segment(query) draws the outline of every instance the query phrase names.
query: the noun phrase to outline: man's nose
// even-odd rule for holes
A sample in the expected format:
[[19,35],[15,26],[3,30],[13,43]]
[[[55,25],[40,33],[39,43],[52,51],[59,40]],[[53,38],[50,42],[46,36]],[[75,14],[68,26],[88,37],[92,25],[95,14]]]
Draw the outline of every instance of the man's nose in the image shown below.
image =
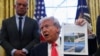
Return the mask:
[[44,33],[48,30],[47,29],[45,26],[42,30],[43,34]]

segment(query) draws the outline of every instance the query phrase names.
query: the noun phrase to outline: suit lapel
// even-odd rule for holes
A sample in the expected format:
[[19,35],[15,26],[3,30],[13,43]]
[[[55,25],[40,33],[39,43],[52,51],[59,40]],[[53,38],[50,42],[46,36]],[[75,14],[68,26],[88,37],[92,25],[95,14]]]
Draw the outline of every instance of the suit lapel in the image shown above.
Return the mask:
[[48,43],[45,45],[47,45],[46,50],[47,48],[46,53],[47,51],[46,56],[48,56]]
[[13,32],[14,30],[16,34],[17,33],[19,36],[18,31],[16,22],[16,18],[17,17],[13,16],[11,22],[11,23],[13,27]]
[[48,56],[48,43],[47,42],[43,42],[42,44],[41,42],[40,48],[39,46],[37,53],[38,51],[40,52],[36,55],[41,56]]
[[47,52],[44,52],[44,56],[48,56],[48,43],[46,42],[44,46],[44,49],[43,50]]
[[23,31],[22,36],[24,34],[25,30],[27,30],[29,20],[27,16],[26,16],[23,28]]

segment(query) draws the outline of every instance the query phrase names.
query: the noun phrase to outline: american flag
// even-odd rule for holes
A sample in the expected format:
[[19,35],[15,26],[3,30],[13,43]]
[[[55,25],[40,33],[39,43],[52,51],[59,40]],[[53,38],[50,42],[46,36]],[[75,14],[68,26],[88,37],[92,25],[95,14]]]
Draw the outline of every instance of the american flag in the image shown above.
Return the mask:
[[78,0],[77,10],[76,14],[76,18],[74,19],[78,19],[80,17],[85,18],[90,24],[91,22],[91,20],[89,11],[86,0]]
[[34,15],[34,19],[36,19],[38,21],[42,18],[46,16],[45,7],[45,5],[44,0],[34,0],[36,1],[35,5],[36,7],[35,8]]
[[[34,19],[36,19],[38,21],[42,18],[46,16],[45,5],[44,0],[35,0],[35,8],[34,15]],[[46,41],[45,40],[42,34],[41,33],[40,40],[42,42]]]

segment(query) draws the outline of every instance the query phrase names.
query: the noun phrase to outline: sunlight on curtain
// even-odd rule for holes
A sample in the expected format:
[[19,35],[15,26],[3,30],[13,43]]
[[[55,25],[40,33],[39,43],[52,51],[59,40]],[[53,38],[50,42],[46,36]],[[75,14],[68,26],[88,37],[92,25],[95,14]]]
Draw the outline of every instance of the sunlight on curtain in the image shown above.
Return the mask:
[[100,0],[87,0],[90,10],[90,12],[92,23],[93,32],[96,33],[96,22],[97,18],[100,13],[99,9],[100,11],[100,5],[99,7],[100,1]]
[[35,6],[34,3],[35,5],[35,0],[29,0],[29,6],[27,15],[32,18],[33,18],[34,10]]
[[1,23],[4,17],[4,0],[0,0],[0,26],[1,28]]

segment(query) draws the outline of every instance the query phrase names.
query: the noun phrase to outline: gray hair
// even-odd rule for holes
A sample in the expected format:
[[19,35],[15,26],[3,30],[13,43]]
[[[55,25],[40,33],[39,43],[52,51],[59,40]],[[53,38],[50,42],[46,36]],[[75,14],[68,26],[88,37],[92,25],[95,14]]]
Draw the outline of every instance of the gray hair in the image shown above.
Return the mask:
[[60,30],[61,28],[59,21],[54,17],[52,16],[50,17],[45,17],[41,19],[40,18],[39,25],[44,21],[47,20],[52,20],[55,26],[59,28]]

